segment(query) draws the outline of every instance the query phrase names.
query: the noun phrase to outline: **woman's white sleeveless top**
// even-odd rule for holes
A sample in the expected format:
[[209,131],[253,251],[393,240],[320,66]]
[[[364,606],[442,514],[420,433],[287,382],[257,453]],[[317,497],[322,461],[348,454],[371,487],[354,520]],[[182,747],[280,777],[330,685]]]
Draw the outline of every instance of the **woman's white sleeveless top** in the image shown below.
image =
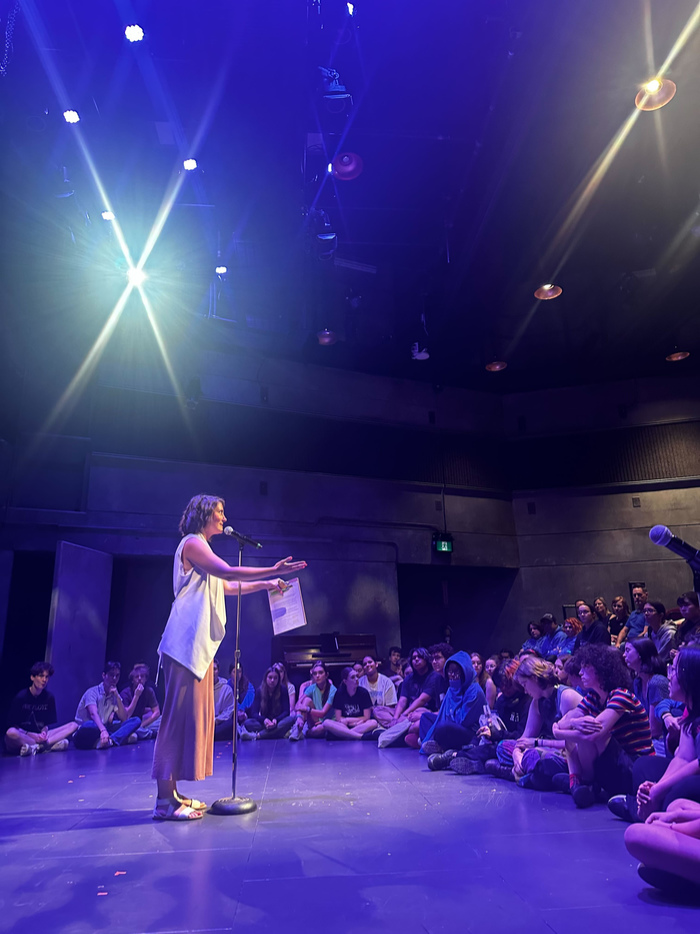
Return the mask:
[[222,579],[200,571],[195,567],[185,572],[182,561],[183,548],[190,539],[198,537],[205,541],[204,536],[187,535],[181,541],[175,553],[173,575],[174,602],[158,648],[159,656],[166,654],[188,669],[200,680],[204,677],[225,634],[226,618],[224,583]]

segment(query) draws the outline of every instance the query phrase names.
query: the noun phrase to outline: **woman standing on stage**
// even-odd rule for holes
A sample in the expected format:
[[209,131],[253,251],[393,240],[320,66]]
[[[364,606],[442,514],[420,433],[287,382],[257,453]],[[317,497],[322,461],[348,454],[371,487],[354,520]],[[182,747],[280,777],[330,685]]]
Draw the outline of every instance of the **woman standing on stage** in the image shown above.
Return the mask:
[[223,533],[226,520],[223,498],[203,494],[192,497],[184,512],[178,528],[183,538],[175,554],[173,577],[175,599],[158,650],[165,678],[165,697],[161,725],[155,747],[152,776],[158,783],[157,799],[153,817],[158,820],[188,820],[201,818],[206,805],[202,802],[181,797],[177,789],[177,780],[201,780],[212,774],[214,721],[212,662],[225,633],[226,616],[225,596],[237,596],[240,582],[241,593],[282,590],[284,581],[266,579],[277,575],[295,573],[306,567],[306,563],[287,558],[268,568],[232,567],[213,552],[209,544],[211,537]]

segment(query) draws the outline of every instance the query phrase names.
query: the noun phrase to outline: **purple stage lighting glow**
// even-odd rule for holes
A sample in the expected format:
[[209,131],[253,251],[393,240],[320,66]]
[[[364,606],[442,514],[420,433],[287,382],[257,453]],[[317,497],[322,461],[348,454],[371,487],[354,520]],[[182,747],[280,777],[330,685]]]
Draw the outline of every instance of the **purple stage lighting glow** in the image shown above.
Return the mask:
[[80,120],[79,114],[73,110],[66,110],[63,114],[65,121],[72,124],[79,122]]
[[130,42],[137,42],[143,40],[144,36],[144,30],[138,25],[135,24],[126,26],[125,31],[125,37]]
[[188,158],[183,161],[183,166],[186,171],[191,171],[197,168],[197,161],[192,158]]
[[136,267],[133,267],[128,270],[127,277],[130,285],[136,288],[140,287],[145,281],[147,277],[143,270]]

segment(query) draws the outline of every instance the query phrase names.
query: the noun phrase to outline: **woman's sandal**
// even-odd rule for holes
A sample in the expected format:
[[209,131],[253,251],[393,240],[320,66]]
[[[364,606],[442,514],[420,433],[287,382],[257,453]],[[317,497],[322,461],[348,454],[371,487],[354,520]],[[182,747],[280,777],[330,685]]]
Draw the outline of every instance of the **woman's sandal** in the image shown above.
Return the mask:
[[158,798],[152,816],[154,820],[167,821],[185,821],[201,819],[203,815],[201,812],[183,803],[167,798],[162,799]]
[[186,806],[198,811],[206,811],[208,806],[203,802],[196,799],[192,799],[183,797],[177,792],[175,792],[175,797],[177,801]]

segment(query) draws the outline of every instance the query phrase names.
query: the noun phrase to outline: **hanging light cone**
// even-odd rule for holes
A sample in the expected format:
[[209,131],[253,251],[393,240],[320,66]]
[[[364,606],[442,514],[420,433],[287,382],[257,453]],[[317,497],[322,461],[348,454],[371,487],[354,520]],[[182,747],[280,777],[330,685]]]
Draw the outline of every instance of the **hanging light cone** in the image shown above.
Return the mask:
[[635,106],[642,111],[654,111],[659,109],[669,103],[676,93],[677,87],[675,83],[667,78],[654,77],[642,85],[635,98]]
[[335,344],[337,341],[337,335],[332,331],[328,329],[324,329],[317,332],[317,338],[320,345],[327,346]]
[[679,362],[686,359],[690,356],[690,353],[686,351],[681,351],[676,350],[665,357],[666,361],[671,362]]
[[551,283],[546,283],[540,287],[534,292],[534,296],[539,300],[550,300],[559,297],[562,293],[561,287]]
[[340,180],[354,180],[360,175],[363,169],[363,160],[358,154],[351,152],[344,152],[337,155],[332,163],[333,169],[333,176]]
[[504,361],[500,361],[496,360],[489,363],[485,367],[487,371],[492,372],[499,372],[507,368],[507,363]]

